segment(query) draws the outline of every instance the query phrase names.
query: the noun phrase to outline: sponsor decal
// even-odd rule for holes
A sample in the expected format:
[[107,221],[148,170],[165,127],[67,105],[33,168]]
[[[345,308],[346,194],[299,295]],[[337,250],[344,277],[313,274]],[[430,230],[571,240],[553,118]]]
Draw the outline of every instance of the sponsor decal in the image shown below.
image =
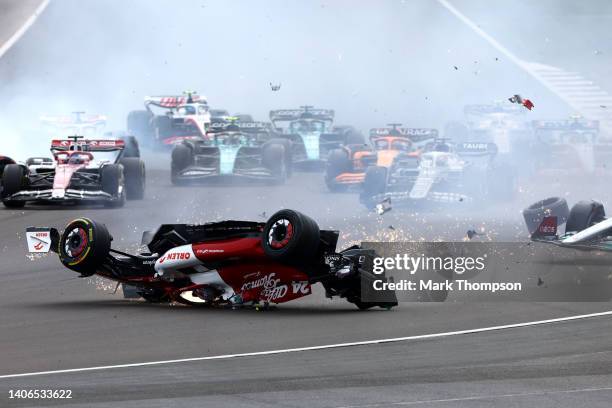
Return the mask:
[[166,254],[165,259],[166,260],[186,260],[190,259],[190,253],[188,252],[173,252],[175,253],[170,253]]
[[116,145],[115,141],[103,140],[99,141],[92,141],[89,143],[93,146],[97,146],[95,145],[102,146],[114,146]]
[[306,295],[310,293],[310,289],[309,285],[307,281],[301,281],[297,282],[292,282],[292,292],[293,294],[297,294]]
[[211,254],[214,253],[222,253],[226,252],[222,249],[198,249],[196,252],[197,255]]
[[[308,281],[297,281],[293,282],[289,285],[280,283],[280,279],[276,278],[276,273],[272,273],[260,277],[259,273],[254,274],[259,278],[246,282],[242,285],[241,291],[246,291],[261,288],[261,299],[269,301],[274,301],[283,298],[288,294],[291,289],[291,294],[302,295],[306,295],[310,293],[310,287]],[[252,274],[246,276],[252,276]]]
[[485,150],[488,148],[488,144],[486,143],[463,143],[462,146],[464,149],[477,150]]
[[279,285],[272,288],[265,288],[262,292],[262,296],[263,298],[268,300],[269,301],[273,301],[282,298],[287,294],[288,290],[288,289],[287,285],[282,284],[284,285]]
[[544,218],[542,222],[539,226],[537,231],[537,235],[544,236],[555,236],[557,232],[557,216],[549,216]]
[[276,273],[271,273],[260,278],[244,283],[241,289],[242,291],[249,290],[262,287],[265,288],[271,288],[276,287],[280,280],[281,279],[275,279]]

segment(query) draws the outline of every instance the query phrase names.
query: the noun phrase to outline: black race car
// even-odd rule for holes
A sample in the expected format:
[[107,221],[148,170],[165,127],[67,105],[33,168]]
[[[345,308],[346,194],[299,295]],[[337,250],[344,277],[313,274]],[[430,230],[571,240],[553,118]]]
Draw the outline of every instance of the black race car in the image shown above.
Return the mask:
[[302,106],[298,109],[287,109],[270,111],[270,119],[279,137],[286,138],[292,142],[292,155],[293,163],[298,167],[309,169],[313,168],[323,170],[326,162],[331,151],[345,145],[364,144],[366,140],[361,133],[351,126],[340,126],[334,125],[335,111],[328,109],[315,109],[311,106]]
[[292,154],[290,142],[285,139],[272,137],[270,123],[260,122],[243,122],[230,118],[221,122],[213,122],[206,138],[195,140],[184,140],[172,150],[171,179],[174,184],[193,182],[243,180],[282,183],[291,175]]

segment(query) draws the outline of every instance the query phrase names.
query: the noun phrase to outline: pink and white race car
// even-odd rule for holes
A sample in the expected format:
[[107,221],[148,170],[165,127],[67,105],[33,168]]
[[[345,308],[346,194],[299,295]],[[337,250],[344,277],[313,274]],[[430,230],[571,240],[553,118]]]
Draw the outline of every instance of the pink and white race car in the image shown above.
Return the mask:
[[24,163],[6,165],[2,176],[3,189],[0,197],[4,205],[9,208],[22,207],[28,202],[76,202],[85,201],[102,203],[108,207],[122,207],[126,199],[143,199],[145,184],[145,167],[143,161],[136,157],[124,157],[125,142],[121,140],[86,140],[81,136],[71,136],[68,140],[52,140],[51,149],[54,158],[31,157]]

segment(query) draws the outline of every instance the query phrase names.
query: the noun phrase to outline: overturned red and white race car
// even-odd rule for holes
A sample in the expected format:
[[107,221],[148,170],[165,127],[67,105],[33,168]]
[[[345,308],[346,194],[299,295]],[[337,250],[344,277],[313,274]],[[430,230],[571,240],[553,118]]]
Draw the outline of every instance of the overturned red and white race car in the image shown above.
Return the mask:
[[143,199],[145,184],[145,172],[144,163],[139,157],[124,157],[125,142],[121,140],[86,140],[81,136],[73,136],[65,140],[53,140],[51,146],[53,158],[35,157],[27,159],[25,163],[5,165],[2,177],[2,188],[1,199],[6,207],[23,207],[26,202],[78,202],[82,201],[99,202],[111,207],[121,207],[127,199]]
[[234,307],[285,302],[311,294],[311,285],[318,282],[324,286],[327,297],[340,296],[362,309],[374,307],[390,308],[398,304],[394,291],[370,293],[374,280],[385,280],[384,274],[372,274],[374,251],[355,246],[336,252],[339,231],[321,230],[313,219],[293,210],[280,210],[265,223],[248,221],[223,221],[199,225],[185,224],[163,224],[155,233],[145,232],[142,241],[148,250],[133,255],[110,248],[112,238],[105,226],[89,219],[82,218],[72,221],[61,234],[54,228],[29,227],[27,231],[29,252],[57,252],[64,266],[85,276],[98,275],[121,283],[139,296],[150,302],[177,302],[194,305],[227,306]]

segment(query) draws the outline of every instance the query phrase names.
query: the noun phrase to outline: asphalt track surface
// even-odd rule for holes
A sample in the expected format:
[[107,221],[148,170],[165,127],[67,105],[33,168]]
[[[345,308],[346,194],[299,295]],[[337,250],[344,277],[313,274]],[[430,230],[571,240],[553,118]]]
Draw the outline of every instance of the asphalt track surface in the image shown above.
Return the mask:
[[[402,211],[395,209],[381,217],[364,210],[354,194],[327,194],[319,173],[298,173],[285,186],[243,186],[174,187],[170,184],[167,153],[147,153],[148,179],[146,199],[130,202],[122,209],[63,206],[27,206],[24,210],[0,210],[0,376],[15,374],[255,352],[438,333],[542,320],[611,310],[610,303],[562,303],[490,302],[404,303],[391,311],[375,310],[361,312],[345,301],[325,299],[319,289],[314,295],[267,311],[198,309],[174,305],[154,305],[123,299],[108,282],[79,278],[61,266],[54,254],[29,259],[25,254],[24,228],[29,225],[61,227],[76,216],[87,216],[106,223],[118,249],[135,250],[143,230],[155,228],[160,222],[202,222],[233,218],[262,220],[280,208],[295,208],[315,217],[321,227],[341,230],[341,247],[363,240],[437,239],[462,240],[469,228],[481,228],[489,239],[513,241],[527,239],[519,210],[541,195],[566,193],[557,185],[527,189],[515,201],[499,205],[488,204],[452,210]],[[609,407],[612,394],[612,328],[609,315],[577,320],[437,338],[246,357],[7,378],[0,378],[0,406],[91,406],[95,407],[268,406],[296,407],[389,406],[463,407],[468,406]],[[9,389],[72,389],[72,400],[8,400]],[[575,189],[570,198],[582,198]]]
[[[390,312],[379,310],[361,312],[348,302],[325,300],[320,290],[310,297],[263,312],[251,310],[210,310],[125,300],[107,283],[78,278],[60,265],[54,254],[32,259],[26,258],[23,231],[26,225],[62,226],[78,214],[100,220],[110,228],[117,248],[135,250],[143,229],[155,227],[159,220],[193,222],[230,218],[263,219],[262,208],[271,211],[286,207],[318,213],[321,227],[336,227],[345,233],[341,245],[379,233],[421,234],[430,239],[443,236],[456,241],[463,237],[470,218],[492,219],[466,210],[453,225],[444,221],[447,216],[434,211],[419,215],[424,220],[417,222],[405,212],[393,211],[380,218],[356,205],[356,195],[326,193],[319,173],[299,173],[284,187],[239,186],[173,187],[167,169],[150,169],[146,200],[129,202],[123,209],[41,206],[1,211],[3,267],[0,271],[0,349],[2,353],[1,375],[264,351],[454,331],[553,318],[608,310],[609,303],[505,303],[491,302],[405,303]],[[427,406],[454,406],[497,403],[568,404],[587,397],[591,404],[610,396],[610,390],[583,391],[565,395],[567,390],[610,386],[610,341],[609,316],[585,320],[445,338],[297,353],[146,367],[6,379],[0,379],[3,398],[15,387],[69,387],[74,391],[73,401],[6,401],[10,406],[51,405],[113,401],[108,406],[226,405],[333,406],[487,396],[483,401],[430,402]],[[249,209],[220,208],[216,201],[227,203],[226,194],[249,202]],[[494,222],[506,240],[516,240],[514,222]],[[303,189],[310,191],[312,200],[303,202]],[[148,162],[163,162],[159,153]],[[528,393],[519,397],[491,396]],[[394,232],[386,224],[395,224]]]

